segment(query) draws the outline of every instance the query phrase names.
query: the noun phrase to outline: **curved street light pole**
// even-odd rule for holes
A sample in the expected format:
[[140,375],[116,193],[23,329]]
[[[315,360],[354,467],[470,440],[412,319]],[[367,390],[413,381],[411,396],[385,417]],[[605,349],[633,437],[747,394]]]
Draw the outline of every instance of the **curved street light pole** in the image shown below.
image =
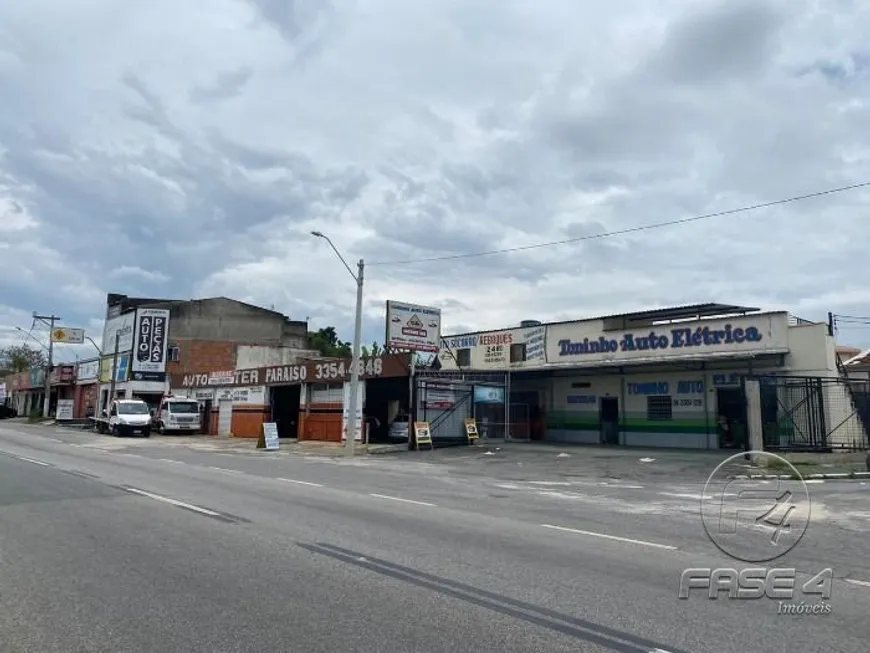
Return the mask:
[[348,405],[347,429],[345,435],[345,453],[349,456],[354,456],[355,434],[357,427],[358,398],[360,385],[361,367],[360,359],[361,355],[361,340],[364,273],[364,259],[359,259],[357,266],[359,271],[355,274],[342,255],[329,238],[321,232],[312,230],[311,235],[326,241],[354,280],[357,288],[356,297],[355,319],[350,376],[350,394]]
[[103,356],[103,352],[100,348],[92,338],[88,336],[85,336],[85,339],[89,341],[95,348],[101,358]]

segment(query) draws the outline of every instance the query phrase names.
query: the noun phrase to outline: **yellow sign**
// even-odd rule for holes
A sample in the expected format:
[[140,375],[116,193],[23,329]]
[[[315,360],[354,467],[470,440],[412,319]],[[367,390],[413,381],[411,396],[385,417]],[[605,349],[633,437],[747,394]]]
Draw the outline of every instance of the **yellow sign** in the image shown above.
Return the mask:
[[419,449],[421,444],[427,444],[434,449],[432,441],[429,422],[414,422],[414,429],[416,445],[417,449]]
[[[128,353],[117,357],[115,380],[122,383],[126,381],[128,376],[129,363],[130,357]],[[112,376],[113,360],[113,356],[101,358],[100,365],[100,383],[110,383]]]
[[71,344],[84,344],[84,330],[76,328],[54,328],[51,333],[51,340],[56,343]]
[[476,424],[476,420],[473,418],[466,418],[464,422],[466,434],[470,444],[475,440],[479,439],[479,436]]

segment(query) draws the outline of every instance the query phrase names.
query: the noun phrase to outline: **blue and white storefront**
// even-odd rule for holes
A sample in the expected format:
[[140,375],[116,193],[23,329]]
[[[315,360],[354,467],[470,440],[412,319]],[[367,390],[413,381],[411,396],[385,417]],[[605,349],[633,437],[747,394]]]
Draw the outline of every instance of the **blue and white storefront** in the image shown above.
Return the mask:
[[443,370],[475,372],[510,372],[510,421],[514,426],[526,419],[529,424],[518,431],[531,433],[532,439],[563,442],[708,449],[743,446],[746,437],[742,378],[749,373],[803,376],[837,376],[834,342],[825,324],[797,320],[785,312],[764,312],[745,307],[708,304],[549,324],[525,323],[522,327],[443,337],[438,360]]

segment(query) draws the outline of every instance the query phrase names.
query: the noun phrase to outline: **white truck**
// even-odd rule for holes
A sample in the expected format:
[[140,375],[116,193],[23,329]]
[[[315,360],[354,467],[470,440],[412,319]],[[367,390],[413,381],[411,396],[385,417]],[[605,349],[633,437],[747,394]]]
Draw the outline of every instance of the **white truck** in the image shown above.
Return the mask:
[[163,398],[153,419],[153,425],[161,435],[171,432],[182,433],[198,433],[202,427],[199,405],[196,399],[180,396],[167,395]]
[[91,417],[99,433],[110,433],[115,436],[140,434],[144,437],[149,437],[151,430],[151,414],[147,403],[138,399],[117,399],[112,401],[108,408],[102,416]]

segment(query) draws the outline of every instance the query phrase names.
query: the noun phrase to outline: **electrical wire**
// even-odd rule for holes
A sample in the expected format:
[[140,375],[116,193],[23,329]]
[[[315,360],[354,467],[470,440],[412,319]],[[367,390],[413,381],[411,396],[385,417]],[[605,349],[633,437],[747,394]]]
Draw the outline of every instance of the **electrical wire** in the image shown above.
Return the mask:
[[578,237],[508,248],[468,253],[400,260],[378,261],[365,264],[369,266],[378,266],[405,265],[418,263],[454,260],[526,251],[634,233],[732,215],[844,192],[870,187],[870,181],[805,194],[726,210],[684,218]]

